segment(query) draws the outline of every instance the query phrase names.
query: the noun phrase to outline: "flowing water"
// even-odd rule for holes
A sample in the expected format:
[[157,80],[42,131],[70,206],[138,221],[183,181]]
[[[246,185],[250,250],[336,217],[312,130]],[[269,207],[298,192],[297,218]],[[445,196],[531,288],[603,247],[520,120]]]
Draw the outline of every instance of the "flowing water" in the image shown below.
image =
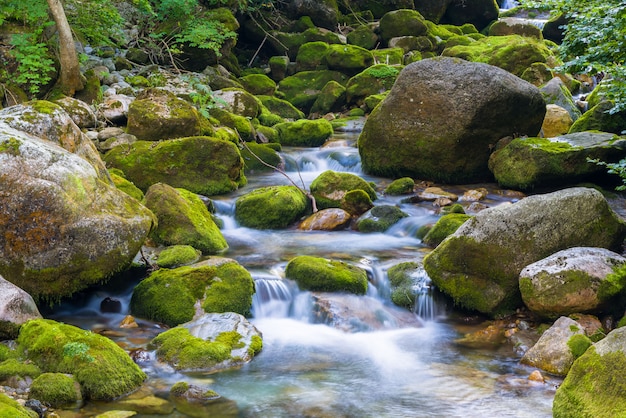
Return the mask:
[[[420,261],[429,250],[414,235],[420,226],[436,221],[439,215],[431,203],[416,204],[402,203],[402,197],[382,197],[375,204],[397,204],[410,216],[385,233],[361,234],[349,230],[332,232],[288,230],[260,231],[238,226],[233,217],[234,202],[237,196],[260,186],[290,183],[288,179],[278,173],[249,174],[249,184],[238,192],[216,198],[217,215],[224,221],[223,233],[230,246],[225,256],[234,258],[251,272],[256,283],[252,322],[263,333],[264,349],[253,361],[239,369],[208,375],[183,375],[157,364],[149,355],[140,363],[149,376],[147,384],[157,395],[165,397],[170,386],[181,380],[211,388],[230,401],[232,406],[210,416],[236,417],[550,417],[555,384],[529,384],[527,377],[533,369],[521,365],[512,345],[491,350],[463,348],[454,342],[464,333],[476,329],[453,320],[455,314],[433,298],[434,288],[424,270],[415,272],[417,297],[414,314],[391,306],[386,271],[391,266],[404,261]],[[314,295],[300,291],[294,283],[284,277],[284,267],[291,257],[303,254],[321,256],[353,263],[367,270],[371,285],[367,295],[343,297],[356,318],[347,318],[349,330],[319,322],[315,315]],[[59,306],[47,316],[86,328],[99,330],[129,350],[145,347],[147,341],[161,330],[158,325],[139,320],[139,329],[123,330],[117,326],[128,310],[128,303],[133,286],[141,276],[130,274],[77,300]],[[362,174],[355,144],[357,133],[338,134],[322,148],[284,149],[286,170],[291,178],[307,185],[324,170],[349,171],[375,183],[380,193],[390,181]],[[107,296],[122,302],[118,313],[100,313],[100,303]],[[111,405],[88,405],[71,417],[92,416]],[[494,205],[508,199],[493,191],[484,204]],[[368,320],[359,321],[358,315],[381,317],[377,327],[368,327]],[[180,412],[172,412],[169,417],[184,417]],[[406,321],[401,315],[409,315],[413,320]]]

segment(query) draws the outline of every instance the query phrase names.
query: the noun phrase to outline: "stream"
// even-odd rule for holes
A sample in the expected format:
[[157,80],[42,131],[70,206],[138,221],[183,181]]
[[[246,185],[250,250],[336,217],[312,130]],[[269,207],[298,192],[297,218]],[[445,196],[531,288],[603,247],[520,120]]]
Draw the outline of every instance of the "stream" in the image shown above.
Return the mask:
[[[322,172],[328,169],[351,172],[375,183],[380,197],[374,204],[395,204],[410,215],[385,233],[363,234],[348,230],[331,232],[288,230],[259,231],[238,226],[233,217],[235,198],[257,187],[290,183],[286,177],[277,172],[248,175],[249,184],[235,193],[214,198],[217,214],[224,222],[222,231],[230,247],[223,256],[235,259],[250,271],[256,283],[252,322],[263,334],[264,350],[248,364],[239,369],[207,375],[183,375],[157,363],[148,355],[139,364],[149,376],[146,385],[154,394],[166,398],[171,384],[184,381],[212,389],[223,397],[222,407],[195,416],[231,417],[550,417],[553,395],[559,380],[555,378],[544,384],[529,384],[527,378],[534,369],[519,364],[520,354],[507,344],[495,349],[468,349],[454,343],[461,335],[480,329],[480,321],[462,322],[442,297],[437,298],[425,275],[414,313],[403,312],[415,318],[413,326],[387,317],[382,328],[369,329],[356,318],[350,331],[316,321],[312,294],[298,290],[296,285],[283,277],[286,262],[296,255],[315,255],[353,263],[367,269],[371,284],[367,296],[344,296],[356,313],[383,305],[391,310],[386,269],[403,261],[419,261],[430,250],[414,237],[418,227],[437,221],[439,215],[432,203],[402,203],[403,197],[383,196],[382,191],[391,180],[366,176],[361,171],[356,143],[358,129],[336,133],[322,148],[287,148],[283,150],[286,172],[296,181],[302,180],[307,187]],[[53,308],[44,316],[105,334],[129,351],[144,348],[152,337],[163,330],[159,325],[136,318],[140,328],[120,329],[119,322],[129,313],[128,306],[133,287],[142,277],[142,272],[131,272],[102,287]],[[500,194],[494,185],[474,185],[444,188],[459,194],[471,188],[486,187],[490,192],[484,203],[492,206],[511,199]],[[110,409],[111,405],[89,403],[81,409],[61,417],[89,417]],[[107,296],[122,302],[122,311],[118,313],[100,313],[100,303]],[[187,417],[175,411],[167,415],[134,415],[138,417]]]

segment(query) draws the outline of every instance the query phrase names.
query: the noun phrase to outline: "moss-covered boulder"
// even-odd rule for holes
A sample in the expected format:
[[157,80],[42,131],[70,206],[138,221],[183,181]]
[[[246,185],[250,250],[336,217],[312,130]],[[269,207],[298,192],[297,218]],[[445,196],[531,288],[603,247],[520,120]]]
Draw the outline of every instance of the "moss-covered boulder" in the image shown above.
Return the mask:
[[418,11],[409,9],[401,9],[388,12],[380,19],[379,27],[380,35],[384,43],[387,43],[392,38],[404,36],[419,36],[426,35],[428,28],[426,24],[426,20]]
[[379,41],[378,35],[375,32],[370,26],[364,24],[357,26],[354,30],[347,34],[347,42],[352,45],[358,46],[365,49],[370,50],[375,48]]
[[157,245],[190,245],[206,254],[216,254],[228,249],[227,243],[204,203],[197,195],[181,188],[174,188],[164,183],[156,183],[149,188],[144,199],[144,204],[157,216],[158,226],[150,232],[150,237]]
[[613,101],[604,100],[585,112],[581,117],[577,119],[571,127],[569,133],[588,131],[592,130],[622,134],[626,125],[626,111],[621,111],[613,113],[610,112],[614,105]]
[[[223,108],[215,108],[211,110],[211,117],[217,119],[222,126],[232,129],[235,134],[234,139],[235,139],[235,143],[239,141],[239,138],[244,141],[254,141],[256,138],[256,131],[249,117],[238,115]],[[215,136],[220,137],[218,132]]]
[[174,245],[166,248],[159,252],[156,262],[157,266],[161,268],[174,268],[194,263],[198,261],[201,255],[201,251],[190,245]]
[[589,188],[570,188],[551,193],[531,196],[511,205],[502,205],[480,211],[465,223],[424,258],[424,266],[436,287],[451,296],[457,305],[492,315],[508,312],[522,305],[519,283],[519,272],[528,265],[563,249],[577,246],[600,247],[614,250],[620,247],[626,233],[626,224],[613,212],[600,192]]
[[373,201],[369,194],[365,191],[361,189],[356,189],[354,190],[350,190],[346,192],[340,202],[340,207],[344,210],[349,213],[353,216],[359,216],[363,214],[374,207]]
[[259,229],[277,229],[284,228],[292,224],[306,213],[309,206],[309,202],[307,197],[301,190],[294,186],[269,186],[254,190],[238,198],[235,204],[235,218],[242,226]]
[[368,233],[375,232],[384,232],[403,218],[408,217],[408,215],[398,207],[390,205],[382,205],[378,206],[375,206],[359,218],[356,222],[356,229],[360,232]]
[[610,418],[621,415],[626,409],[626,399],[622,395],[626,389],[626,383],[623,371],[626,366],[626,355],[623,350],[626,345],[626,326],[611,331],[605,338],[586,350],[584,354],[575,361],[565,379],[556,392],[552,410],[554,418],[571,418],[584,416],[598,418]]
[[425,55],[434,52],[436,49],[436,45],[430,37],[426,36],[404,36],[392,38],[388,43],[390,48],[400,48],[406,53],[412,53],[416,52],[420,54],[420,57],[423,53]]
[[450,183],[468,183],[492,179],[487,163],[492,149],[498,140],[504,137],[524,133],[533,136],[538,134],[545,115],[545,102],[536,87],[495,66],[444,57],[423,60],[409,64],[401,71],[388,95],[370,114],[358,139],[358,147],[365,173],[395,178],[400,177],[410,177]]
[[50,141],[38,138],[12,128],[0,122],[0,224],[0,275],[27,292],[35,299],[57,300],[105,280],[129,266],[153,226],[154,216],[136,200],[115,188],[105,171],[101,173],[85,159],[62,148]]
[[326,170],[314,179],[310,186],[311,193],[315,199],[319,209],[335,207],[341,207],[342,200],[348,192],[356,190],[362,190],[368,195],[370,201],[376,200],[377,196],[375,191],[371,185],[360,177],[352,173],[344,172],[337,172],[330,170]]
[[308,231],[318,230],[327,231],[331,231],[345,229],[350,225],[352,218],[350,213],[342,209],[336,208],[330,208],[326,209],[323,209],[314,213],[307,218],[299,225],[298,229]]
[[151,88],[139,94],[129,107],[128,114],[127,131],[141,140],[153,141],[197,135],[201,134],[201,115],[190,103],[177,97],[169,91]]
[[387,272],[391,293],[391,300],[395,305],[411,309],[415,308],[416,299],[419,291],[427,276],[421,263],[415,262],[403,262],[390,267]]
[[408,177],[403,177],[392,181],[385,189],[384,193],[388,195],[398,195],[411,194],[414,190],[415,186],[415,182],[412,178]]
[[73,376],[62,373],[44,373],[33,380],[30,388],[29,399],[35,399],[54,408],[71,407],[79,405],[82,400],[82,395],[80,385]]
[[[221,108],[233,114],[247,118],[254,118],[258,116],[260,109],[258,101],[253,94],[245,90],[236,88],[226,88],[213,92],[214,99],[218,108]],[[268,77],[269,82],[271,82]]]
[[329,81],[320,92],[310,111],[312,115],[319,114],[325,114],[334,111],[339,111],[346,103],[346,88],[342,85],[334,81]]
[[0,340],[15,339],[18,334],[21,325],[31,319],[37,319],[42,317],[32,297],[26,292],[5,279],[0,274]]
[[574,184],[585,181],[598,182],[616,181],[617,176],[608,174],[606,168],[590,162],[587,159],[597,159],[607,162],[616,162],[625,157],[626,140],[614,134],[598,132],[580,132],[549,138],[515,138],[507,145],[495,151],[489,159],[489,167],[498,183],[503,187],[521,190],[530,190],[541,187],[555,187]]
[[404,50],[401,48],[379,48],[381,49],[372,50],[371,52],[374,57],[375,64],[398,65],[404,65]]
[[363,104],[366,97],[373,95],[382,93],[390,89],[393,85],[402,68],[398,66],[394,66],[385,64],[376,64],[349,79],[346,85],[347,103],[359,106]]
[[452,234],[464,223],[472,216],[462,213],[450,213],[441,217],[429,230],[422,240],[425,244],[433,248],[440,244],[446,237]]
[[279,141],[282,145],[291,146],[299,146],[318,147],[324,144],[329,137],[333,134],[333,128],[331,123],[327,119],[320,118],[315,120],[301,119],[296,121],[279,123],[274,126],[278,134]]
[[250,75],[243,76],[239,78],[239,82],[242,84],[246,91],[254,95],[268,95],[272,96],[276,89],[276,82],[268,76],[264,74],[248,74]]
[[155,350],[157,359],[168,364],[178,371],[187,372],[212,372],[239,367],[249,361],[262,350],[263,343],[261,333],[241,315],[231,312],[217,314],[206,314],[195,320],[173,328],[160,334],[151,341],[147,348]]
[[366,69],[374,63],[374,59],[372,53],[367,49],[354,45],[346,44],[348,45],[333,44],[335,45],[330,45],[328,51],[326,52],[325,59],[329,69],[339,71],[345,74],[352,75],[356,74]]
[[117,189],[121,190],[130,196],[140,201],[144,198],[144,193],[131,182],[126,179],[122,171],[118,169],[110,169],[109,172],[111,178]]
[[340,261],[310,256],[297,256],[289,261],[285,270],[286,277],[295,281],[302,290],[330,292],[347,292],[357,294],[365,294],[367,290],[368,284],[367,275],[365,270],[356,266]]
[[27,358],[46,372],[72,374],[81,386],[82,393],[84,398],[95,400],[110,400],[126,394],[138,388],[143,382],[146,376],[125,351],[111,340],[103,336],[73,326],[60,323],[50,320],[41,319],[30,321],[22,326],[17,342],[20,349]]
[[442,53],[443,56],[461,58],[465,60],[493,65],[506,70],[515,75],[521,77],[525,70],[533,64],[538,62],[545,63],[554,58],[554,55],[544,42],[529,37],[525,37],[518,35],[510,35],[506,36],[501,36],[485,37],[467,45],[458,45],[445,49]]
[[584,337],[585,333],[583,327],[576,321],[564,316],[558,319],[550,328],[543,333],[535,345],[528,349],[522,358],[521,363],[536,367],[554,375],[565,376],[570,369],[576,357],[569,343],[571,339],[577,336]]
[[278,82],[285,78],[287,74],[289,63],[289,57],[283,55],[279,56],[274,56],[269,59],[268,64],[270,71],[269,76],[276,82]]
[[303,71],[287,77],[279,82],[278,91],[283,97],[297,108],[306,113],[309,111],[324,86],[330,81],[335,81],[343,85],[349,77],[338,71],[322,70],[319,71]]
[[244,166],[245,172],[254,172],[274,170],[274,167],[279,167],[282,163],[282,159],[274,145],[279,145],[275,143],[267,144],[260,144],[253,142],[249,142],[244,144],[241,154],[244,161]]
[[519,285],[523,301],[530,310],[539,316],[553,319],[560,316],[565,316],[577,313],[591,313],[598,314],[611,311],[614,306],[619,305],[617,297],[624,294],[626,283],[626,259],[618,254],[603,248],[575,247],[561,251],[527,266],[520,272]]
[[285,119],[294,120],[302,119],[305,117],[304,113],[293,105],[288,101],[275,97],[262,95],[257,97],[262,103],[270,112],[279,116]]
[[14,399],[10,398],[4,393],[0,393],[0,416],[10,418],[38,418],[39,416],[37,412],[31,409],[25,407],[20,404]]
[[161,182],[176,187],[184,188],[192,192],[208,196],[223,194],[234,190],[247,183],[243,170],[243,162],[239,150],[235,144],[229,141],[210,137],[195,137],[182,138],[155,143],[147,141],[138,141],[129,146],[117,146],[105,155],[104,159],[110,167],[118,168],[124,172],[127,178],[144,192],[152,185]]
[[39,376],[42,372],[38,366],[27,360],[21,360],[17,358],[10,357],[0,363],[0,382],[9,383],[10,380],[25,381],[31,380]]
[[[250,273],[235,261],[223,258],[212,258],[190,266],[185,266],[172,269],[161,269],[154,272],[147,278],[140,282],[134,290],[130,304],[133,315],[174,326],[190,321],[195,318],[197,314],[232,312],[249,315],[254,291],[254,283]],[[196,304],[201,308],[200,313],[196,312]]]
[[299,49],[296,58],[296,72],[306,71],[327,70],[328,68],[326,61],[326,55],[330,47],[326,42],[318,41],[303,44]]

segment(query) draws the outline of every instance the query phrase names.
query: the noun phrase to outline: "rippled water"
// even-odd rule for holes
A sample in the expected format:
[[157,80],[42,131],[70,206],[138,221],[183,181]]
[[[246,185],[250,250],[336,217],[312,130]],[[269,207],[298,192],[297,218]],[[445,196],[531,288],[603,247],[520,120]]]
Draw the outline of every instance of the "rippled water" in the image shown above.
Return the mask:
[[[234,198],[256,187],[290,183],[285,177],[275,172],[248,176],[250,184],[235,193],[215,199],[219,217],[224,220],[223,233],[230,246],[225,256],[234,258],[251,272],[257,283],[252,322],[263,333],[264,349],[254,360],[240,369],[203,376],[182,375],[148,361],[142,364],[149,376],[148,385],[159,395],[165,397],[170,386],[180,380],[207,386],[236,403],[235,411],[211,416],[279,417],[550,417],[555,384],[531,385],[526,378],[533,369],[520,365],[512,346],[505,346],[495,350],[463,349],[454,342],[462,333],[474,330],[468,326],[462,327],[448,319],[444,305],[437,305],[431,296],[432,287],[426,275],[422,272],[416,310],[422,318],[423,326],[400,327],[393,321],[386,321],[387,330],[347,332],[313,321],[311,295],[300,290],[284,277],[284,266],[295,255],[314,255],[351,262],[367,269],[372,285],[368,295],[360,299],[359,309],[390,305],[386,269],[402,261],[420,261],[429,250],[413,235],[420,226],[436,221],[439,215],[432,204],[403,204],[400,198],[383,197],[375,204],[397,204],[410,216],[386,233],[360,234],[352,231],[306,232],[293,229],[277,231],[259,231],[237,226],[233,216]],[[133,286],[140,278],[132,275],[56,309],[48,315],[85,328],[109,330],[106,334],[128,349],[141,347],[160,330],[156,325],[139,320],[139,330],[121,330],[116,326],[128,310],[128,303]],[[361,174],[355,134],[342,134],[320,149],[285,149],[286,169],[291,177],[308,186],[323,170],[350,171],[376,183],[380,192],[390,181]],[[100,314],[98,305],[107,295],[122,301],[122,313]],[[88,406],[71,417],[92,416],[107,406]],[[510,200],[493,191],[484,203],[491,205]],[[184,416],[175,411],[170,417]]]

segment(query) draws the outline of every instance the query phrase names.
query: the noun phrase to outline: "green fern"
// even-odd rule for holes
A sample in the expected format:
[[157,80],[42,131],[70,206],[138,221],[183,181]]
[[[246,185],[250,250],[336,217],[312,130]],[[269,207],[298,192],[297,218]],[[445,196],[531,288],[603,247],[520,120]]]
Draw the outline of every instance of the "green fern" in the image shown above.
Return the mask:
[[28,89],[31,94],[36,94],[40,92],[41,86],[45,85],[50,82],[54,63],[48,56],[48,50],[45,43],[37,42],[33,34],[17,34],[12,37],[11,43],[13,47],[11,53],[18,63],[17,76],[13,79],[16,83],[28,86]]

